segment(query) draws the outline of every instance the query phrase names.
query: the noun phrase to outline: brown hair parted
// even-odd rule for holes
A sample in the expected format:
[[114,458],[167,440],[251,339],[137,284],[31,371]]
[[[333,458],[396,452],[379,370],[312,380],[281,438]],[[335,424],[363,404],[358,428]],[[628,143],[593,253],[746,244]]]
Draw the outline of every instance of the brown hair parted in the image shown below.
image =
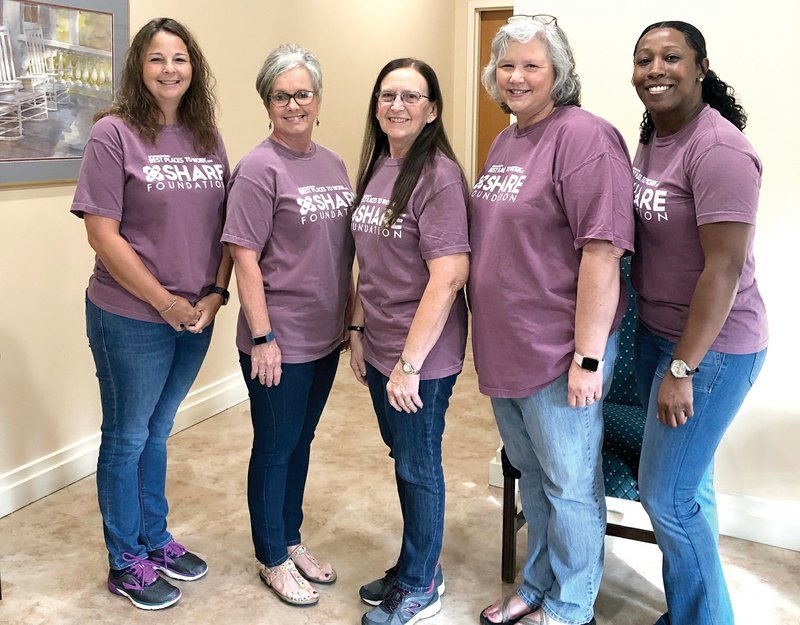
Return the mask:
[[192,67],[192,80],[181,100],[178,110],[178,119],[193,135],[195,148],[202,153],[209,153],[217,147],[216,100],[213,92],[214,80],[206,60],[195,39],[187,28],[172,18],[156,18],[147,23],[137,32],[126,54],[118,91],[111,107],[97,113],[94,118],[94,122],[108,115],[116,115],[138,130],[142,139],[154,143],[160,130],[160,111],[156,101],[145,85],[143,79],[144,54],[152,39],[159,32],[167,32],[180,38],[186,46]]
[[392,226],[403,212],[427,164],[432,163],[438,151],[458,165],[457,158],[448,140],[442,120],[443,106],[442,95],[437,76],[431,67],[423,61],[412,58],[400,58],[389,62],[380,71],[370,94],[365,131],[356,182],[356,194],[351,210],[357,210],[379,158],[390,153],[388,137],[381,128],[375,114],[376,97],[384,78],[392,71],[402,68],[414,68],[425,80],[428,87],[429,102],[437,104],[437,115],[433,121],[425,125],[414,141],[402,164],[391,194],[389,206],[391,212],[386,221],[387,225]]

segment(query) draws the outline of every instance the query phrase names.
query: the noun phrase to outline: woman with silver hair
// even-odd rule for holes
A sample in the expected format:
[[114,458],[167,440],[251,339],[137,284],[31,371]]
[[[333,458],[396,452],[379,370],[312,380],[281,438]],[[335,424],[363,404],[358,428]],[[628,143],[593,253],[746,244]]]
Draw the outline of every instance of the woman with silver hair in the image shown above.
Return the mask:
[[241,305],[237,335],[240,363],[249,394],[254,436],[248,475],[248,500],[255,554],[261,578],[282,601],[294,605],[317,604],[319,593],[307,583],[331,584],[337,579],[333,568],[310,555],[301,541],[302,506],[312,439],[332,386],[345,333],[344,324],[354,250],[347,217],[353,196],[343,160],[336,154],[312,141],[312,132],[318,121],[322,91],[322,75],[317,57],[299,46],[286,44],[268,54],[255,83],[269,115],[271,134],[240,161],[231,177],[226,220],[222,240],[231,247]]
[[529,551],[522,584],[515,594],[495,602],[480,614],[480,623],[571,624],[594,623],[593,607],[602,575],[605,510],[601,455],[603,428],[601,401],[609,386],[617,353],[617,330],[628,300],[619,280],[620,256],[633,251],[634,234],[630,162],[624,140],[612,125],[580,108],[580,86],[568,40],[552,16],[513,16],[493,38],[491,60],[483,72],[484,87],[503,108],[516,116],[516,122],[497,136],[471,194],[470,236],[472,264],[468,287],[473,318],[473,348],[480,390],[491,397],[494,414],[509,459],[521,472],[520,488],[524,513],[528,523]]

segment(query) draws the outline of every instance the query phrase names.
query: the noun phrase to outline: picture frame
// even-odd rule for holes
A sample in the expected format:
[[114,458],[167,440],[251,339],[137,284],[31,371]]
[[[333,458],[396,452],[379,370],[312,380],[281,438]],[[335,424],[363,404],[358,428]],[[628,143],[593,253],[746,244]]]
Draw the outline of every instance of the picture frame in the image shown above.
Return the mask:
[[51,2],[36,2],[25,0],[0,0],[0,185],[5,187],[36,183],[69,182],[77,179],[84,147],[90,133],[94,113],[110,106],[117,88],[129,39],[129,0],[58,0]]

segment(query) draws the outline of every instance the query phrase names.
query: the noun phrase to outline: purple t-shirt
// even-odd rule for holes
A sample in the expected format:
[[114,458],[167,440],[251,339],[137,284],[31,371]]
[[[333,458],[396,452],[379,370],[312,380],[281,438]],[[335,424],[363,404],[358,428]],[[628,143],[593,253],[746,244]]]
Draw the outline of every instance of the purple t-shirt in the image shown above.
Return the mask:
[[[623,138],[611,124],[575,106],[559,106],[545,119],[521,130],[514,124],[500,133],[491,147],[483,170],[471,192],[470,229],[472,260],[468,289],[472,318],[474,358],[481,392],[494,397],[525,397],[535,393],[568,371],[573,354],[578,272],[584,244],[592,240],[608,241],[620,248],[633,251],[634,228],[629,158]],[[626,308],[625,289],[622,285],[613,327],[617,328]]]
[[[404,211],[392,227],[384,226],[384,218],[395,181],[398,177],[402,160],[383,157],[378,161],[360,204],[353,213],[351,223],[359,267],[359,292],[365,315],[364,355],[366,360],[387,377],[400,358],[412,321],[430,277],[427,261],[441,257],[469,251],[465,185],[458,165],[439,153],[434,162],[424,170]],[[421,367],[421,380],[445,377],[457,373],[462,369],[466,343],[467,315],[464,293],[459,291],[440,336]]]
[[[696,118],[677,133],[664,138],[652,137],[648,145],[640,144],[633,164],[634,186],[634,203],[637,214],[637,252],[633,259],[632,278],[637,294],[640,320],[656,334],[671,341],[678,341],[684,329],[692,296],[698,279],[704,267],[704,259],[699,234],[699,225],[720,222],[739,222],[755,225],[762,168],[761,163],[751,144],[738,129],[707,105]],[[765,349],[768,339],[766,311],[754,277],[753,241],[751,236],[733,307],[711,349],[722,352],[738,354],[752,353]]]
[[[348,229],[348,208],[354,199],[344,163],[337,154],[315,143],[309,153],[297,153],[270,139],[266,139],[243,158],[234,171],[229,187],[228,209],[222,241],[257,251],[271,324],[286,363],[310,362],[328,354],[342,342],[344,317],[352,267],[353,245]],[[251,333],[244,312],[240,309],[236,341],[238,349],[249,354]]]
[[[87,213],[120,221],[119,233],[132,247],[147,268],[165,289],[194,303],[209,292],[214,285],[223,247],[219,241],[225,209],[225,188],[229,174],[227,155],[219,135],[216,149],[210,154],[200,156],[194,146],[192,134],[180,124],[163,127],[152,144],[142,139],[138,132],[116,116],[107,116],[95,123],[85,149],[71,212],[80,217]],[[165,323],[156,309],[118,285],[98,256],[87,292],[89,299],[97,306],[112,313],[138,320]]]

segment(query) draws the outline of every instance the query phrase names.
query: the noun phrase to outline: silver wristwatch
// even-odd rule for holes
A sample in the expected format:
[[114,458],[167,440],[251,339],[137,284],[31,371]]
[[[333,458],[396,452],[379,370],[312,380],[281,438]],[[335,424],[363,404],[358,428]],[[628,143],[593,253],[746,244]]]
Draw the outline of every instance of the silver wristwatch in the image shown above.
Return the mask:
[[676,359],[671,362],[670,369],[671,374],[677,379],[681,379],[689,377],[700,371],[699,368],[691,369],[686,362],[680,359]]
[[415,368],[412,364],[405,360],[401,354],[400,359],[401,366],[404,373],[412,375],[420,375],[420,370]]

